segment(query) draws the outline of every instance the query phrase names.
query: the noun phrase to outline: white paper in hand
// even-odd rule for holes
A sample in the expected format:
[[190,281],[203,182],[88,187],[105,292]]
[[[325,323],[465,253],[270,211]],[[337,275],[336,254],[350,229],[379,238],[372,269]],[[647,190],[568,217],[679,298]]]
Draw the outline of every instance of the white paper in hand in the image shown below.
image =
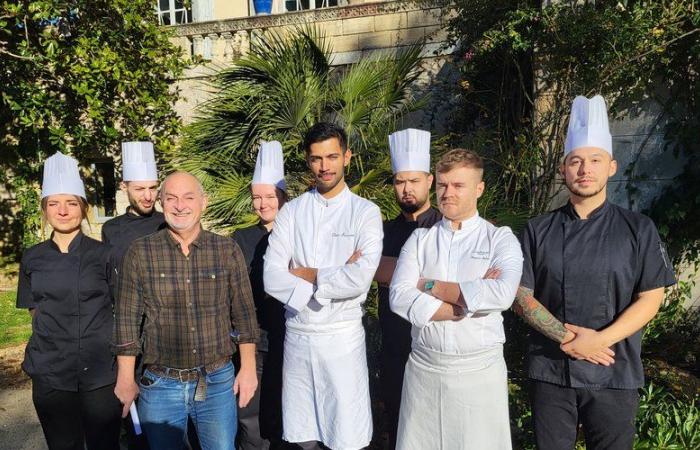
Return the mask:
[[139,418],[135,402],[132,402],[130,406],[130,414],[134,428],[135,434],[139,436],[142,432]]

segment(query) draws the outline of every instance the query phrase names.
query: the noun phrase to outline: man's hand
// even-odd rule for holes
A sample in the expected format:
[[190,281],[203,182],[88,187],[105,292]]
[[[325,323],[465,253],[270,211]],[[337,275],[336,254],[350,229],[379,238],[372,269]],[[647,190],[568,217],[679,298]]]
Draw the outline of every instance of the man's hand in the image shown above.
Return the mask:
[[316,284],[316,278],[318,270],[315,268],[301,267],[297,267],[299,268],[294,268],[289,270],[291,274],[301,278],[309,282],[309,283]]
[[355,263],[356,262],[357,262],[362,255],[362,254],[361,250],[356,250],[345,263],[346,265]]
[[566,323],[564,327],[568,330],[567,337],[569,336],[569,332],[576,334],[572,340],[563,342],[560,347],[565,353],[574,358],[580,360],[584,359],[594,364],[599,364],[608,366],[614,363],[614,351],[609,348],[600,332],[599,331]]
[[464,309],[460,306],[448,303],[443,302],[439,308],[434,314],[431,318],[432,321],[445,321],[450,320],[455,321],[460,320],[465,317]]
[[[448,285],[452,285],[450,287],[459,289],[458,283],[446,282],[438,280],[434,280],[433,293],[435,294],[437,290],[444,291],[439,288],[444,288]],[[489,268],[481,279],[496,279],[500,276],[501,272],[500,268]],[[425,284],[429,279],[421,277],[417,283],[417,289],[422,292],[426,292]],[[438,295],[434,295],[435,297],[447,302],[452,303],[449,298],[446,299],[442,298]],[[453,292],[453,294],[459,295],[459,292]],[[449,296],[447,297],[455,297],[453,295]]]
[[123,405],[122,414],[122,418],[126,417],[129,412],[130,406],[139,394],[139,388],[132,375],[131,378],[125,377],[118,377],[116,383],[114,391],[115,395]]
[[258,385],[257,375],[254,366],[251,368],[241,368],[241,369],[236,377],[233,387],[233,391],[235,395],[239,395],[239,407],[246,407],[254,395]]
[[576,336],[576,334],[569,330],[566,330],[566,333],[560,343],[562,345],[567,343],[573,340]]
[[419,291],[424,292],[426,291],[425,285],[428,280],[429,279],[424,278],[420,277],[422,278],[419,278],[416,286]]
[[501,274],[501,270],[498,268],[489,268],[486,272],[482,278],[483,279],[497,279]]

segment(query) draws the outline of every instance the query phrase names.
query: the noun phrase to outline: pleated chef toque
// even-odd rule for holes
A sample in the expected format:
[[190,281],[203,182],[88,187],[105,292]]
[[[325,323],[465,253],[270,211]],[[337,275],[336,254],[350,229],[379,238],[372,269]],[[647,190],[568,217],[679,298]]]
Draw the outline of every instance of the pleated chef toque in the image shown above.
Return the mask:
[[123,181],[158,181],[157,167],[155,161],[153,144],[150,142],[144,142],[132,141],[132,142],[122,142],[122,176]]
[[430,173],[430,140],[431,136],[430,132],[418,129],[410,128],[392,133],[389,137],[389,141],[392,169],[393,174],[404,171],[421,171]]
[[576,149],[584,147],[593,147],[600,148],[608,152],[612,157],[612,137],[609,130],[608,116],[605,101],[602,96],[597,95],[590,99],[583,96],[577,96],[574,100],[572,105],[564,151],[565,156]]
[[286,192],[286,184],[284,176],[284,162],[283,151],[281,143],[277,141],[273,141],[267,142],[263,141],[260,146],[257,156],[253,178],[251,184],[268,184],[273,185]]
[[83,182],[80,177],[77,160],[58,151],[44,162],[42,190],[42,199],[48,196],[56,194],[70,194],[79,196],[86,200],[86,196]]

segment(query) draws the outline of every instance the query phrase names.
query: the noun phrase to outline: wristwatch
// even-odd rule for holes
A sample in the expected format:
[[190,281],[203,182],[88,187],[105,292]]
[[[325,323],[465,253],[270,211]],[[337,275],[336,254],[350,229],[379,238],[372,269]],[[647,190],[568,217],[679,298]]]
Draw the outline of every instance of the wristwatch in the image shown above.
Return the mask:
[[424,292],[427,294],[432,296],[432,290],[435,284],[435,280],[427,280],[424,285]]

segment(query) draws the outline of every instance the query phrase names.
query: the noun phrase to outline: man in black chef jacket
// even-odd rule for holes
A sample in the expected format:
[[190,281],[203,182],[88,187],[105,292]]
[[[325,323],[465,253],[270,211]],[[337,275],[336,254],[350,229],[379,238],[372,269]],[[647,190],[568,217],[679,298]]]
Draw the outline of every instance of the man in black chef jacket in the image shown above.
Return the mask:
[[394,190],[401,212],[396,218],[384,222],[384,232],[382,257],[375,278],[379,285],[379,317],[382,340],[380,359],[380,376],[387,428],[389,435],[388,448],[394,449],[396,444],[401,395],[403,382],[404,370],[411,348],[411,324],[390,310],[389,303],[389,286],[402,246],[416,228],[429,228],[442,218],[440,212],[431,207],[429,198],[433,177],[430,172],[430,132],[416,129],[405,129],[389,135]]
[[125,213],[106,222],[102,228],[102,242],[112,245],[114,258],[120,263],[129,245],[136,239],[153,233],[165,227],[165,221],[162,213],[154,210],[158,188],[158,177],[152,142],[123,142],[122,147],[122,177],[121,189],[127,194],[129,205]]
[[[165,227],[164,215],[154,209],[159,185],[157,170],[152,142],[123,142],[122,147],[122,178],[121,189],[127,194],[129,205],[125,213],[104,223],[102,229],[102,242],[112,246],[112,259],[117,271],[127,249],[134,240],[153,233]],[[123,425],[127,431],[128,444],[130,449],[149,449],[144,437],[135,435],[131,420],[127,418],[123,421]]]
[[607,179],[616,173],[617,165],[612,154],[612,143],[604,98],[596,96],[591,99],[577,97],[573,104],[560,172],[569,191],[569,201],[565,206],[529,221],[522,237],[524,269],[514,308],[535,330],[529,340],[528,370],[531,381],[530,393],[537,446],[543,450],[574,449],[578,423],[582,424],[587,448],[605,450],[632,449],[635,432],[634,422],[638,407],[638,390],[644,383],[641,355],[642,329],[656,314],[664,296],[664,288],[676,283],[672,267],[654,224],[648,217],[611,204],[606,199]]
[[262,142],[258,153],[253,178],[251,184],[251,198],[253,209],[259,220],[258,224],[235,231],[233,238],[242,250],[248,270],[255,303],[257,319],[260,327],[260,337],[256,355],[258,375],[260,382],[252,400],[245,408],[239,408],[239,428],[237,438],[237,448],[243,450],[281,449],[297,447],[282,441],[282,417],[281,412],[283,347],[285,332],[285,310],[281,303],[267,295],[264,290],[263,275],[264,256],[268,245],[268,239],[278,212],[287,200],[286,185],[284,177],[283,150],[279,141]]

